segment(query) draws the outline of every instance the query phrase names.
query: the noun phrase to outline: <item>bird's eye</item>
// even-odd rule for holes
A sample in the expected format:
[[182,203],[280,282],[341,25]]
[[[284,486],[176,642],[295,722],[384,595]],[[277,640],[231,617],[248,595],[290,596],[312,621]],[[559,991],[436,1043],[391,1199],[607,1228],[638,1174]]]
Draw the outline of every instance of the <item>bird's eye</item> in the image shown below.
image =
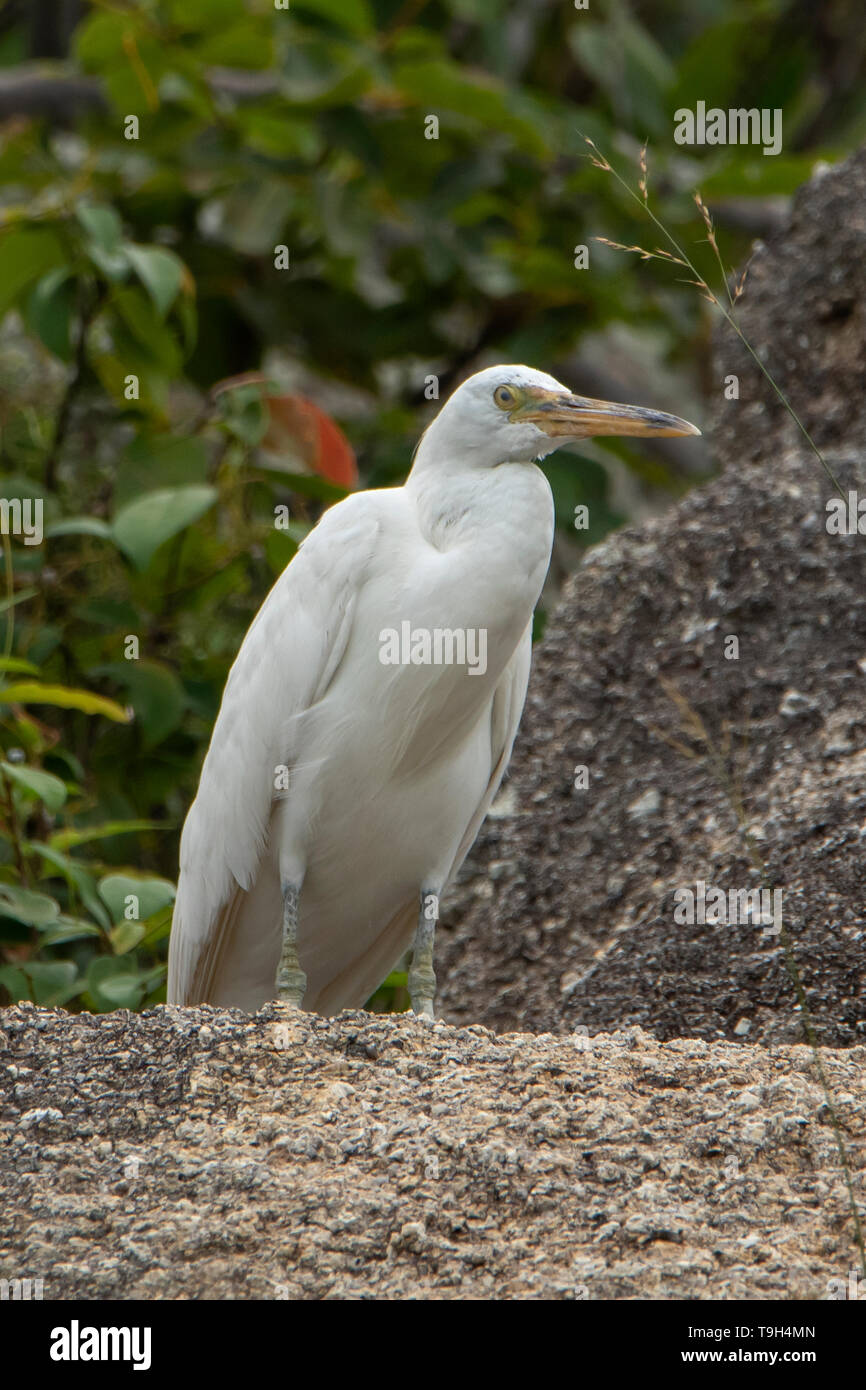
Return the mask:
[[516,403],[516,396],[512,389],[504,385],[500,385],[494,392],[494,401],[498,407],[504,410],[511,409]]

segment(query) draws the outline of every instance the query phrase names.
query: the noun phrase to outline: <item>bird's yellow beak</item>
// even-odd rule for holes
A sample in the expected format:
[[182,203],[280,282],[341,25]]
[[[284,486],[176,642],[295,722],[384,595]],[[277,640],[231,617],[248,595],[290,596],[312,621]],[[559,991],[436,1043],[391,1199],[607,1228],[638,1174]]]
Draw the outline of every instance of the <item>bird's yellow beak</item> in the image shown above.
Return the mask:
[[649,408],[594,399],[574,394],[541,388],[530,387],[523,390],[521,403],[509,414],[512,421],[531,422],[551,437],[587,438],[593,436],[649,436],[654,437],[700,435],[701,431],[693,424],[677,416]]

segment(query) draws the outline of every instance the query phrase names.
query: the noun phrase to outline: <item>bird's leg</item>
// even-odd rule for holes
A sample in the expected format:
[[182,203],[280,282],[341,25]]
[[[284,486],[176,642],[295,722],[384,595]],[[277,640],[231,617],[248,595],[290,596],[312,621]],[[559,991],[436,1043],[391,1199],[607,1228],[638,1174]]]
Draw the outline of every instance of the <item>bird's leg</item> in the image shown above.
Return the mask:
[[307,978],[300,965],[297,949],[299,902],[299,889],[293,882],[283,883],[282,894],[283,907],[282,928],[282,947],[276,978],[277,997],[300,1008],[306,991]]
[[435,892],[421,890],[419,913],[414,942],[412,963],[408,978],[408,984],[412,1008],[416,1014],[432,1020],[434,1016],[433,1008],[436,985],[436,980],[433,964],[435,928],[439,909],[439,895]]

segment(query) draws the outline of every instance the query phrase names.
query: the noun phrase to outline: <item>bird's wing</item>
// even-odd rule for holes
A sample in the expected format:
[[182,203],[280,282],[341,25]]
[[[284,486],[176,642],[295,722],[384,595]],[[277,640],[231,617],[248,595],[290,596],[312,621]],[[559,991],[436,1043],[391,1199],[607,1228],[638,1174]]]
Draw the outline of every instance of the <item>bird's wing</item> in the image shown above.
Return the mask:
[[[525,700],[531,662],[531,626],[530,622],[495,688],[490,714],[490,758],[491,773],[484,794],[469,820],[448,876],[448,882],[452,881],[472,845],[500,785],[509,761]],[[397,962],[411,941],[418,915],[418,896],[414,895],[400,906],[362,955],[349,963],[338,976],[331,980],[312,1006],[320,1013],[334,1014],[347,1007],[361,1007]]]
[[358,596],[374,556],[381,520],[381,507],[374,494],[355,494],[328,510],[274,586],[249,629],[230,672],[200,780],[199,789],[184,826],[180,852],[180,874],[170,942],[168,1001],[181,1004],[203,1001],[227,930],[238,889],[251,889],[266,842],[274,797],[277,768],[291,763],[297,717],[325,695],[346,650]]
[[482,823],[496,795],[508,765],[524,705],[530,675],[532,643],[532,621],[531,619],[496,687],[491,710],[490,732],[491,742],[491,775],[485,792],[465,831],[449,875],[449,883],[453,880],[476,838]]

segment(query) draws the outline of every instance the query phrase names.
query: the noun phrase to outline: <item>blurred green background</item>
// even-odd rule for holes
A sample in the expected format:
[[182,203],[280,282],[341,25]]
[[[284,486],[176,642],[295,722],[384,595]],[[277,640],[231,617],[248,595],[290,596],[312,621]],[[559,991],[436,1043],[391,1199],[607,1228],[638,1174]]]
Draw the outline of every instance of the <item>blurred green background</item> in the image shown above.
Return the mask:
[[[592,0],[587,10],[563,0],[290,0],[147,0],[4,2],[0,18],[0,498],[44,502],[45,540],[35,547],[5,535],[0,620],[0,998],[102,1010],[164,999],[164,967],[180,826],[192,797],[229,665],[262,598],[324,506],[342,493],[316,471],[347,457],[326,416],[346,434],[364,486],[400,482],[431,410],[429,377],[443,396],[468,373],[496,361],[520,361],[553,372],[586,393],[653,404],[699,420],[717,391],[708,353],[713,310],[674,268],[598,246],[593,236],[655,247],[660,237],[611,175],[588,159],[587,135],[636,188],[641,146],[648,141],[649,204],[718,285],[718,273],[691,196],[698,186],[712,212],[725,265],[743,263],[752,241],[783,226],[792,193],[820,159],[838,160],[866,136],[866,20],[859,0],[654,0]],[[665,440],[643,450],[610,440],[549,461],[559,525],[552,584],[609,528],[660,506],[712,468],[712,456]],[[750,147],[676,147],[673,112],[697,104],[782,108],[785,146],[777,158]],[[219,388],[224,379],[253,371],[261,380]],[[589,506],[589,529],[574,531],[577,505]],[[588,268],[574,267],[579,245],[589,247]]]

